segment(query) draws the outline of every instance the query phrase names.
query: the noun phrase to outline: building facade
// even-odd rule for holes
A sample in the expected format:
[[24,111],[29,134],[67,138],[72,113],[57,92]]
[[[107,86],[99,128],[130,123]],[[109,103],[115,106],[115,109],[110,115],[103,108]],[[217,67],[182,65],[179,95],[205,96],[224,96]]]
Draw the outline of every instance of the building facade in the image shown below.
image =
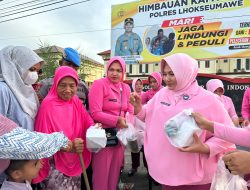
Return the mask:
[[[209,74],[213,74],[230,78],[250,78],[250,56],[246,58],[231,58],[207,60],[197,60],[198,62],[199,69],[199,73]],[[160,71],[160,63],[152,63],[150,64],[127,64],[126,67],[126,79],[132,79],[135,77],[139,77],[143,79],[146,79],[149,74],[155,71]],[[106,64],[110,57],[111,52],[112,51],[108,50],[97,54],[101,56],[102,56]],[[104,65],[104,70],[106,70],[105,67]]]
[[[85,55],[81,54],[81,64],[80,68],[78,72],[79,77],[86,82],[86,83],[90,87],[94,80],[95,80],[103,77],[104,73],[104,65],[92,59]],[[34,50],[38,55],[42,57],[49,63],[46,64],[54,64],[50,66],[55,68],[59,66],[59,61],[62,57],[64,48],[54,45],[52,46],[50,46]]]

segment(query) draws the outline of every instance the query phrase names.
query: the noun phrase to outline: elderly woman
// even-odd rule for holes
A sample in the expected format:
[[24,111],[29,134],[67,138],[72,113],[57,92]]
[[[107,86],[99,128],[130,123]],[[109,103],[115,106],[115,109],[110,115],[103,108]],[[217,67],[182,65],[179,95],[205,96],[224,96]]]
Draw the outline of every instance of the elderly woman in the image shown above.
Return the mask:
[[[48,94],[41,104],[37,117],[35,125],[35,130],[39,132],[49,133],[62,131],[69,139],[77,144],[76,141],[83,142],[78,139],[83,139],[86,143],[86,131],[93,123],[93,121],[84,107],[80,99],[75,95],[76,93],[78,82],[78,76],[75,70],[66,66],[61,66],[56,70],[53,85]],[[72,153],[64,152],[57,152],[50,161],[48,159],[44,159],[43,168],[39,171],[39,177],[32,182],[37,183],[43,181],[43,189],[68,189],[60,182],[63,181],[67,184],[71,184],[73,189],[80,189],[80,176],[82,171],[79,156],[74,149]],[[85,147],[82,154],[83,155],[85,166],[88,167],[91,161],[91,154]]]
[[146,126],[144,144],[144,150],[148,165],[148,169],[151,176],[162,185],[164,190],[209,190],[211,185],[212,178],[214,174],[219,156],[222,153],[233,145],[225,141],[214,137],[212,133],[204,130],[199,136],[194,135],[194,142],[190,147],[177,148],[172,145],[164,133],[164,124],[172,117],[179,113],[184,109],[191,108],[205,115],[209,118],[227,125],[233,124],[223,106],[215,96],[208,92],[198,85],[196,78],[198,71],[198,65],[196,60],[185,54],[181,53],[177,53],[167,57],[161,61],[161,68],[163,79],[166,83],[167,87],[161,89],[146,105],[142,106],[139,95],[132,94],[130,99],[134,107],[138,118],[145,120]]
[[[133,113],[133,106],[129,103],[130,89],[128,85],[122,82],[125,72],[126,74],[125,67],[126,69],[125,62],[121,57],[114,57],[107,63],[107,77],[94,81],[89,94],[89,101],[90,111],[93,118],[95,122],[102,123],[102,127],[107,131],[105,132],[111,136],[116,137],[116,130],[127,127],[125,117],[126,112]],[[117,139],[113,139],[112,143],[108,142],[108,146],[97,153],[93,153],[93,190],[116,190],[119,178],[121,166],[122,166],[124,155],[124,150],[123,146],[119,143]]]
[[225,89],[224,91],[224,86],[221,80],[217,79],[210,79],[206,84],[206,88],[213,93],[217,94],[219,97],[219,98],[224,105],[235,126],[239,126],[239,119],[236,113],[234,105],[232,99],[229,97],[224,95]]

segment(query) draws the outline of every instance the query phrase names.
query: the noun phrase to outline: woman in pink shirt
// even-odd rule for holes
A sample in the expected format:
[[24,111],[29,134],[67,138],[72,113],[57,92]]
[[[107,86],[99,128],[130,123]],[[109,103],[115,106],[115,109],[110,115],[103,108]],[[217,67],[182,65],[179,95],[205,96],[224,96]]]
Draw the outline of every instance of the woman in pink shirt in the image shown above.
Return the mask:
[[204,130],[199,136],[194,135],[194,142],[190,147],[178,148],[174,147],[169,141],[164,132],[164,123],[184,109],[191,108],[195,111],[200,112],[209,118],[227,125],[232,125],[232,121],[223,106],[215,96],[198,85],[196,78],[198,71],[198,65],[196,60],[185,54],[181,53],[177,53],[167,57],[161,61],[161,70],[163,75],[163,79],[166,83],[167,87],[163,88],[149,101],[147,105],[142,106],[139,96],[132,94],[130,100],[133,105],[138,118],[145,120],[146,126],[145,131],[144,150],[148,165],[148,169],[151,176],[162,185],[164,190],[209,190],[211,185],[212,178],[214,174],[219,156],[232,144],[218,138],[214,137],[212,133]]
[[[107,134],[110,133],[115,135],[118,129],[127,127],[125,117],[126,112],[133,113],[133,106],[129,102],[130,91],[130,87],[126,84],[122,82],[125,72],[125,62],[122,58],[117,56],[110,59],[107,65],[107,77],[95,81],[91,87],[89,94],[89,100],[90,112],[95,122],[102,123],[102,127],[105,129]],[[119,143],[112,143],[107,147],[101,150],[97,153],[93,153],[93,190],[116,190],[119,178],[121,166],[122,166],[124,155],[124,147]]]
[[219,97],[219,98],[224,105],[235,126],[239,126],[239,119],[236,113],[234,105],[232,99],[230,97],[223,95],[225,91],[224,88],[224,86],[221,80],[217,79],[210,79],[206,84],[206,88],[213,93],[217,94]]
[[141,97],[142,104],[146,104],[162,87],[162,78],[160,73],[158,72],[153,72],[148,78],[149,84],[151,88],[151,89],[142,94]]
[[[81,100],[76,96],[76,92],[78,83],[78,76],[76,71],[70,67],[66,66],[61,66],[55,71],[54,83],[50,89],[49,93],[43,101],[39,109],[35,123],[35,129],[36,131],[49,134],[55,132],[63,132],[72,142],[80,141],[84,148],[82,154],[86,168],[89,168],[91,160],[91,154],[86,147],[86,132],[89,127],[94,124],[92,119],[82,104]],[[76,190],[81,190],[81,177],[82,169],[79,157],[79,155],[75,149],[71,152],[58,152],[50,159],[43,159],[43,166],[39,173],[39,176],[32,182],[37,183],[42,181],[43,187],[42,189],[58,189],[67,190],[66,184],[71,184],[72,188]]]
[[244,93],[242,104],[242,106],[241,113],[244,120],[243,119],[242,126],[244,126],[244,127],[249,125],[250,115],[250,88],[249,89],[248,87]]

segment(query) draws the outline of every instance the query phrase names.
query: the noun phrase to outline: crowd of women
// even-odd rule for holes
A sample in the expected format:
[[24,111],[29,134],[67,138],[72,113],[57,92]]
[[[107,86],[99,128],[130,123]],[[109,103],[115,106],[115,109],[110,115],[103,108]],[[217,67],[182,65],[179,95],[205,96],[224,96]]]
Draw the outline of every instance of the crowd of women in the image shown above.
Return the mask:
[[[250,173],[250,153],[243,151],[231,151],[234,147],[234,143],[245,146],[250,146],[250,133],[249,128],[237,128],[239,121],[231,99],[225,96],[223,84],[218,80],[212,80],[207,83],[207,90],[199,86],[196,79],[198,71],[197,61],[188,55],[180,53],[165,57],[161,62],[161,74],[155,71],[147,78],[152,89],[142,94],[142,80],[135,79],[132,85],[135,92],[131,93],[129,86],[123,81],[126,67],[125,62],[121,57],[114,57],[110,59],[107,65],[106,77],[95,81],[89,90],[89,110],[86,109],[82,102],[76,95],[79,82],[77,71],[79,67],[79,55],[76,50],[66,51],[62,58],[63,64],[56,70],[52,85],[47,95],[40,105],[36,94],[32,86],[38,79],[38,72],[45,63],[36,53],[28,48],[19,46],[17,47],[9,46],[0,51],[0,167],[2,189],[32,189],[31,185],[37,189],[86,189],[85,181],[81,177],[82,169],[80,159],[82,155],[92,190],[116,190],[120,175],[120,171],[124,164],[124,146],[115,140],[97,153],[91,153],[86,147],[86,130],[95,123],[101,123],[107,134],[115,136],[119,129],[127,128],[125,114],[135,115],[134,125],[144,130],[144,142],[143,151],[145,155],[144,161],[150,176],[166,190],[209,190],[217,165],[218,161],[221,156],[232,173],[237,175]],[[202,131],[199,135],[193,134],[194,142],[191,146],[179,148],[174,147],[165,136],[163,128],[165,122],[186,108],[194,109],[193,116]],[[132,154],[133,163],[130,175],[134,174],[139,166],[138,155]],[[162,80],[166,83],[166,87],[162,87]],[[242,101],[247,105],[249,99]],[[248,118],[243,122],[247,124]]]

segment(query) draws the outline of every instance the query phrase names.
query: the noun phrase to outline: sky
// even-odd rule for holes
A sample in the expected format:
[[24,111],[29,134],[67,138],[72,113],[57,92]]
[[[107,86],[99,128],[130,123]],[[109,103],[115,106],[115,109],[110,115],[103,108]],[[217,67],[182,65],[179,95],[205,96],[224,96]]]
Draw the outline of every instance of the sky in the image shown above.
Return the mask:
[[[134,0],[88,0],[83,3],[31,16],[5,22],[4,21],[27,15],[70,4],[79,2],[82,0],[71,0],[67,1],[47,7],[42,8],[21,13],[16,13],[27,9],[19,9],[24,5],[20,6],[21,4],[33,1],[31,0],[2,0],[0,3],[0,49],[9,45],[20,46],[26,46],[33,49],[39,48],[39,44],[44,43],[51,45],[56,45],[64,48],[67,47],[77,48],[81,53],[101,63],[103,63],[102,57],[96,54],[111,48],[111,5],[126,3]],[[44,0],[32,0],[37,4],[47,2]],[[60,0],[47,0],[50,3],[57,2]],[[30,6],[35,4],[26,4],[25,6]]]

